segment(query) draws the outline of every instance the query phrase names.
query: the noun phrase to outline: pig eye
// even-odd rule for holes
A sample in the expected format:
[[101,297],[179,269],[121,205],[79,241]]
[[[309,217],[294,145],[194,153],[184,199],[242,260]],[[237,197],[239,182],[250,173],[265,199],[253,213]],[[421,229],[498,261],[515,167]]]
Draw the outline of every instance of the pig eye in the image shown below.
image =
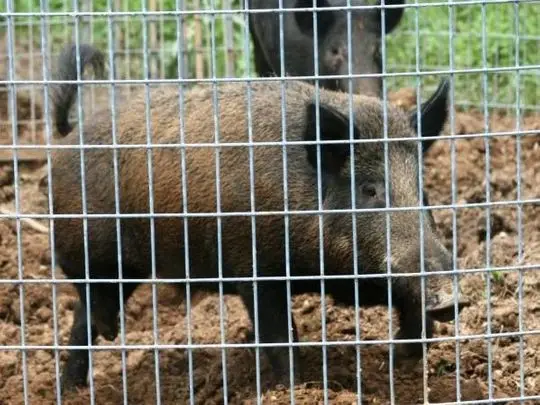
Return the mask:
[[371,184],[364,184],[362,187],[362,192],[364,196],[369,197],[375,197],[377,193],[377,191],[375,185]]

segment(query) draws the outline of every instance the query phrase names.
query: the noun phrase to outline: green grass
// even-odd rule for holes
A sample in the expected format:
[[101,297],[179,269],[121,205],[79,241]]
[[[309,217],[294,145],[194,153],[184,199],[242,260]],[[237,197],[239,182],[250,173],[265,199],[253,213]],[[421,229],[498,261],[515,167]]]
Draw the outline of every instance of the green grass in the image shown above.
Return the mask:
[[[519,3],[495,3],[448,6],[431,6],[407,9],[402,24],[387,38],[386,46],[388,72],[413,73],[412,75],[388,78],[387,83],[390,90],[416,85],[415,70],[429,72],[452,69],[511,69],[505,72],[497,71],[454,74],[455,101],[465,106],[482,106],[486,101],[493,107],[514,108],[518,101],[522,108],[537,108],[540,92],[540,72],[526,67],[540,65],[540,6],[535,2],[523,0]],[[129,50],[129,55],[117,55],[119,77],[143,78],[142,54],[150,55],[153,60],[151,76],[177,77],[177,18],[169,16],[156,22],[158,35],[156,48],[144,53],[142,32],[144,23],[141,16],[115,18],[115,26],[122,34],[122,44],[117,37],[117,50]],[[246,76],[249,65],[253,76],[252,57],[244,54],[244,17],[239,14],[229,15],[229,23],[233,29],[232,42],[235,54],[233,60],[228,59],[225,37],[225,20],[223,15],[201,17],[204,76],[225,77],[229,75],[240,77]],[[109,20],[105,17],[93,18],[91,26],[80,20],[81,38],[105,49],[109,46]],[[70,17],[47,17],[49,37],[54,49],[72,38],[74,19]],[[185,19],[186,35],[185,39],[186,65],[190,77],[194,77],[196,53],[195,44],[195,18],[191,16]],[[15,12],[39,11],[39,0],[14,0]],[[72,10],[72,2],[54,0],[48,2],[49,11]],[[141,11],[143,2],[131,0],[121,0],[121,10]],[[28,36],[27,18],[16,17],[17,35]],[[429,75],[420,81],[425,89],[431,90],[438,80],[435,75]],[[107,0],[92,1],[94,11],[107,11]],[[166,10],[175,10],[175,0],[156,1]],[[211,59],[212,28],[216,53],[215,66]],[[212,0],[200,0],[201,8],[211,9]],[[225,0],[215,0],[217,10],[225,6]],[[231,0],[232,8],[241,8],[240,0]],[[40,39],[39,26],[33,28],[33,35]],[[418,0],[421,5],[429,4],[434,0]],[[194,1],[188,1],[188,8],[193,9]],[[40,20],[35,16],[31,22],[38,24]],[[517,74],[516,65],[524,68]],[[419,60],[416,60],[417,44]],[[454,37],[450,43],[450,33]],[[0,10],[6,5],[2,2]]]
[[[518,74],[515,67],[540,66],[540,8],[538,3],[521,1],[518,7],[513,4],[489,4],[483,7],[477,3],[471,5],[424,7],[418,9],[418,39],[419,69],[423,71],[450,70],[451,62],[456,70],[510,68],[508,72],[468,73],[455,74],[455,96],[457,101],[469,102],[474,105],[482,105],[485,101],[494,105],[516,105],[518,88],[520,106],[532,107],[537,106],[540,98],[540,70],[523,70]],[[416,13],[414,9],[409,9],[400,27],[388,37],[387,51],[389,63],[394,66],[393,71],[408,72],[416,70]],[[396,80],[397,87],[416,82],[415,78],[411,80]],[[450,52],[451,40],[450,33],[453,37],[452,43],[453,53]],[[423,0],[418,3],[431,3]]]

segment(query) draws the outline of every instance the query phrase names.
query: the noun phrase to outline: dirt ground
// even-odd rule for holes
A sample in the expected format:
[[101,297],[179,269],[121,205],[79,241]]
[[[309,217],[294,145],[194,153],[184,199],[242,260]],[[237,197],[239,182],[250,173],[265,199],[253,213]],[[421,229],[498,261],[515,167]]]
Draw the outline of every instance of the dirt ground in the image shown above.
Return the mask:
[[[491,277],[490,303],[491,321],[487,315],[488,301],[487,278],[478,272],[460,276],[461,288],[474,305],[464,310],[460,318],[460,335],[484,335],[490,326],[492,333],[522,332],[522,339],[517,335],[491,339],[470,339],[461,341],[457,360],[455,342],[435,343],[427,354],[429,403],[456,401],[456,366],[459,361],[459,383],[461,400],[489,399],[489,375],[492,379],[493,397],[506,398],[540,394],[540,231],[540,208],[533,204],[521,204],[522,247],[518,238],[518,210],[515,205],[491,209],[490,262],[492,266],[532,265],[531,270],[498,272]],[[54,350],[28,350],[24,358],[20,351],[1,349],[2,345],[54,345],[54,306],[57,314],[58,343],[66,345],[76,300],[75,289],[62,284],[54,290],[49,283],[20,285],[0,283],[0,404],[21,404],[27,398],[31,404],[56,404],[56,371],[63,363],[66,353],[61,351],[56,359]],[[396,404],[416,404],[424,401],[422,364],[408,371],[395,371],[391,389],[388,362],[388,347],[372,345],[363,347],[339,346],[327,349],[328,400],[333,404],[357,403],[357,349],[360,354],[361,399],[364,404],[387,404],[393,392]],[[188,404],[190,392],[187,351],[170,349],[158,351],[129,350],[125,353],[127,402],[131,404],[155,404],[158,391],[162,404]],[[0,224],[0,279],[51,279],[49,236],[23,224],[21,251],[17,250],[16,223],[2,220]],[[483,203],[486,193],[485,146],[482,138],[456,141],[456,203]],[[466,269],[484,268],[486,261],[486,212],[479,208],[459,208],[457,212],[457,251],[460,267]],[[516,200],[516,137],[500,136],[490,140],[490,195],[492,201]],[[193,350],[193,395],[197,404],[221,404],[224,400],[222,350]],[[227,400],[229,404],[251,404],[257,401],[254,352],[246,348],[226,351]],[[122,361],[120,351],[96,351],[93,361],[95,404],[120,404],[124,399]],[[540,197],[540,116],[522,118],[521,129],[539,131],[521,138],[521,198],[525,200]],[[432,204],[452,203],[450,142],[438,141],[429,153],[426,163],[426,187]],[[187,344],[185,306],[169,287],[158,287],[158,313],[159,341],[163,344]],[[126,344],[153,344],[152,300],[150,286],[144,286],[137,291],[126,307]],[[199,296],[191,315],[192,343],[220,343],[219,296]],[[294,392],[296,404],[318,404],[324,400],[321,348],[309,347],[301,350],[302,361],[307,371],[306,379],[296,385]],[[294,298],[294,314],[302,341],[322,340],[320,296],[302,295]],[[20,168],[20,211],[28,213],[47,213],[47,199],[37,188],[43,166],[23,164]],[[355,309],[335,306],[327,298],[327,340],[355,340]],[[244,343],[250,322],[238,297],[225,296],[226,342]],[[388,310],[378,307],[358,311],[362,340],[386,339],[388,335]],[[10,162],[0,165],[0,208],[11,211],[14,207],[13,171]],[[456,114],[457,134],[483,132],[484,120],[480,114],[468,112]],[[433,213],[448,247],[452,248],[452,210],[440,210]],[[491,132],[514,131],[516,126],[515,118],[494,114],[488,119]],[[263,404],[285,404],[290,402],[290,391],[278,388],[262,392]],[[90,404],[90,390],[84,389],[65,398],[64,404]],[[455,336],[455,324],[436,324],[435,336]],[[401,92],[392,101],[408,106],[408,92]],[[262,378],[269,372],[266,358],[261,354]],[[156,389],[156,358],[159,362],[159,389]],[[521,308],[518,294],[520,281],[523,293]],[[23,264],[22,274],[18,273],[18,260]],[[97,344],[112,344],[100,338]],[[55,271],[56,277],[62,278],[61,271]],[[8,135],[2,132],[3,144]],[[491,342],[491,357],[487,353]],[[23,384],[25,373],[28,383]]]

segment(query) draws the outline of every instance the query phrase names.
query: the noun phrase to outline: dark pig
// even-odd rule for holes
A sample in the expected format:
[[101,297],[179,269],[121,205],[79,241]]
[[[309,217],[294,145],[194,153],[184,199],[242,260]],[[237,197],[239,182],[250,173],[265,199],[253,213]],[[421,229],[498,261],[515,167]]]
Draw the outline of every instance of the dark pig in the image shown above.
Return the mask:
[[[174,215],[155,217],[155,266],[158,277],[186,279],[185,251],[188,247],[191,290],[217,290],[216,283],[204,279],[218,277],[218,247],[221,242],[224,290],[240,294],[253,323],[255,319],[253,283],[227,280],[232,277],[252,277],[253,266],[251,210],[275,212],[256,216],[256,256],[259,337],[261,342],[288,342],[286,283],[282,280],[286,270],[284,206],[282,148],[279,144],[253,146],[254,190],[250,189],[249,147],[228,144],[248,141],[248,120],[245,83],[217,84],[219,129],[214,122],[214,94],[211,85],[198,85],[184,92],[183,122],[186,143],[214,143],[215,132],[219,132],[220,188],[216,190],[215,147],[186,147],[184,175],[178,146],[165,147],[180,140],[179,87],[151,87],[149,113],[153,142],[162,146],[152,149],[153,213]],[[426,272],[452,270],[451,256],[439,239],[432,218],[424,211],[391,211],[391,252],[387,257],[385,214],[379,210],[355,213],[357,244],[353,247],[353,225],[351,212],[323,214],[324,273],[328,275],[352,277],[325,280],[326,291],[341,305],[355,305],[353,250],[358,249],[361,274],[386,274],[388,261],[394,274],[420,272],[420,215],[424,216],[424,254]],[[322,140],[346,142],[320,145],[322,207],[326,210],[352,209],[348,94],[320,90],[320,132]],[[90,285],[92,343],[99,334],[112,341],[118,334],[119,285],[98,280],[119,278],[116,219],[89,217],[87,223],[89,276],[94,280]],[[390,206],[395,207],[414,207],[419,205],[417,142],[415,138],[416,112],[411,115],[387,105],[388,136],[412,138],[388,143]],[[289,214],[290,274],[298,279],[291,281],[292,293],[320,292],[319,225],[319,215],[313,213]],[[317,149],[312,143],[287,145],[288,209],[295,211],[318,210]],[[376,209],[385,207],[384,143],[366,142],[354,144],[355,208]],[[118,150],[119,211],[123,214],[149,214],[150,206],[146,148],[122,148]],[[76,216],[84,212],[81,194],[80,151],[73,149],[55,149],[52,154],[53,213]],[[115,214],[113,150],[92,148],[85,151],[86,211],[90,214]],[[152,272],[151,225],[149,217],[121,217],[122,278],[147,278]],[[313,85],[296,80],[285,84],[286,141],[314,141],[316,137],[316,93]],[[282,141],[281,90],[279,81],[251,84],[252,133],[254,143]],[[82,217],[55,218],[54,235],[57,261],[68,279],[85,278],[84,226]],[[397,338],[414,339],[421,338],[422,316],[420,277],[392,277],[392,302],[399,312],[400,329]],[[119,145],[146,143],[145,93],[137,92],[116,107],[116,132]],[[451,277],[431,276],[426,281],[426,336],[431,338],[434,320],[447,321],[454,319]],[[356,140],[373,140],[383,137],[383,104],[378,98],[358,95],[352,96],[354,117],[353,135]],[[437,135],[447,118],[447,80],[422,107],[423,135]],[[86,145],[111,145],[111,112],[107,106],[87,119],[82,128]],[[62,376],[63,390],[85,385],[88,371],[88,352],[71,349]],[[359,278],[360,306],[388,305],[386,277]],[[70,346],[87,345],[86,284],[74,283],[80,296],[69,341]],[[76,146],[79,142],[79,129],[66,125],[69,94],[56,94],[56,120],[63,144]],[[278,381],[288,380],[288,348],[270,347],[264,348]],[[397,359],[422,357],[421,343],[396,344]],[[128,300],[138,283],[123,282],[123,301]],[[221,211],[221,241],[217,231],[218,191]],[[207,214],[215,216],[182,216],[184,209],[190,214]],[[76,92],[76,85],[63,88],[62,92]],[[299,338],[293,320],[293,338]],[[187,194],[187,205],[183,204],[183,191]],[[459,300],[459,310],[467,303]],[[295,354],[296,369],[301,367]],[[251,208],[251,190],[255,203]],[[80,60],[94,60],[83,55]],[[188,187],[183,190],[183,176]],[[189,231],[184,234],[184,220]]]
[[[351,50],[348,46],[347,10],[324,10],[329,7],[347,7],[347,0],[317,0],[317,22],[319,75],[349,75],[348,64],[351,59],[351,74],[380,74],[382,70],[381,43],[381,9],[363,9],[351,10]],[[313,76],[315,72],[314,47],[314,24],[312,11],[283,11],[283,20],[284,74],[294,76]],[[279,12],[250,13],[250,33],[253,41],[255,66],[258,76],[281,76],[280,31]],[[353,93],[382,97],[382,77],[361,77],[352,79]],[[384,34],[392,33],[403,17],[403,8],[386,8]],[[332,78],[319,80],[320,85],[328,89],[349,92],[349,78],[338,79]],[[249,5],[250,9],[279,9],[279,0],[250,0]],[[313,8],[313,0],[282,0],[283,8]],[[405,0],[387,0],[384,5],[403,5]],[[365,0],[350,0],[350,6],[366,5]]]

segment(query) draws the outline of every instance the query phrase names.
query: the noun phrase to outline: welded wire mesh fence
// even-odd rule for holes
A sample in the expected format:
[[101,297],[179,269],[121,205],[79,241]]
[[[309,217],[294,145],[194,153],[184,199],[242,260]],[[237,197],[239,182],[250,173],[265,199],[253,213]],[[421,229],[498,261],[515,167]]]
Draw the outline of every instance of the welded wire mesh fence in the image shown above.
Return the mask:
[[[535,403],[540,400],[539,347],[540,258],[539,195],[540,4],[536,1],[333,1],[147,0],[53,1],[7,0],[0,5],[0,244],[0,403],[476,403]],[[99,77],[99,59],[104,62],[104,75]],[[442,112],[447,91],[448,115]],[[61,57],[73,45],[71,57]]]

